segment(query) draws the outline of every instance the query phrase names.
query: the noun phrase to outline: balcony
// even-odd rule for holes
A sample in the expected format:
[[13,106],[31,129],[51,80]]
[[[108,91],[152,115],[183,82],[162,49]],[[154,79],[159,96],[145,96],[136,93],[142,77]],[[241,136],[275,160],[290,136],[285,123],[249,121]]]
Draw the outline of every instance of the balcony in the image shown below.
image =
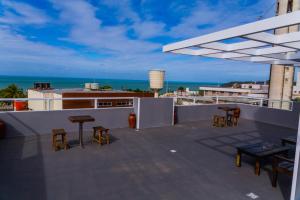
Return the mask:
[[[54,111],[6,112],[0,113],[0,118],[7,123],[7,138],[0,141],[0,199],[94,199],[98,198],[109,199],[250,199],[257,196],[261,199],[285,200],[289,198],[291,189],[292,177],[281,175],[276,189],[271,186],[271,166],[269,161],[264,165],[260,176],[254,175],[253,164],[254,160],[249,157],[243,157],[243,164],[241,168],[235,166],[236,145],[251,144],[264,141],[265,142],[280,143],[280,138],[296,135],[297,131],[299,104],[294,104],[293,111],[282,110],[243,104],[225,104],[231,106],[239,106],[241,110],[241,119],[238,127],[216,128],[211,126],[211,117],[220,111],[216,108],[221,104],[180,106],[173,107],[173,99],[163,99],[143,98],[133,100],[133,107],[125,108],[86,109]],[[50,132],[52,128],[65,128],[68,133],[67,137],[71,144],[78,139],[78,126],[67,121],[67,117],[74,114],[89,114],[96,118],[95,122],[84,125],[84,138],[85,146],[83,150],[74,144],[70,150],[54,152],[51,147],[51,137]],[[91,143],[91,126],[100,124],[111,129],[112,141],[110,145],[99,146]],[[127,119],[131,111],[137,112],[139,130],[129,129]],[[173,108],[177,114],[177,124],[173,125]]]

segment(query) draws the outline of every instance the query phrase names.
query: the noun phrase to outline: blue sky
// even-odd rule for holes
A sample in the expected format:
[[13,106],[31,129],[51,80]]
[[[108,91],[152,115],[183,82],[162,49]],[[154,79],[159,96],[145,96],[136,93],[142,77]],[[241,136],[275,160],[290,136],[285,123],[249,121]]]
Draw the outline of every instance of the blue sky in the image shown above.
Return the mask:
[[83,77],[100,78],[133,79],[147,79],[147,70],[154,68],[166,69],[168,80],[207,82],[223,82],[233,80],[267,80],[269,75],[269,66],[267,65],[228,61],[198,57],[185,56],[161,53],[161,48],[165,44],[234,26],[258,20],[261,15],[265,18],[274,15],[275,0],[158,0],[30,0],[18,1],[0,0],[0,74],[7,75],[48,76]]

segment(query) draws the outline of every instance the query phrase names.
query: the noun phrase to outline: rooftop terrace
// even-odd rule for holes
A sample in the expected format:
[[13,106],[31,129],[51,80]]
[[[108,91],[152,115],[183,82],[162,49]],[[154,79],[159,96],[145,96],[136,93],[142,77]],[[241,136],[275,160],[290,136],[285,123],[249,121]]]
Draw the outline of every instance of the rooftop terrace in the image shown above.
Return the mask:
[[[152,128],[137,131],[127,128],[113,129],[111,133],[114,138],[110,145],[99,146],[95,144],[90,144],[91,132],[85,132],[84,136],[86,145],[84,150],[76,146],[66,151],[52,152],[50,134],[10,138],[0,141],[0,199],[97,199],[190,199],[225,199],[252,199],[246,195],[253,192],[261,199],[284,200],[289,199],[292,178],[287,176],[279,176],[279,183],[276,189],[271,186],[270,165],[266,165],[259,176],[254,175],[252,159],[246,157],[241,168],[235,166],[234,156],[236,152],[234,146],[262,141],[273,141],[278,143],[280,138],[296,134],[296,130],[258,122],[242,119],[238,127],[220,128],[213,128],[208,120],[181,123],[175,126]],[[69,140],[77,139],[77,133],[68,132]],[[176,149],[175,153],[169,152]]]

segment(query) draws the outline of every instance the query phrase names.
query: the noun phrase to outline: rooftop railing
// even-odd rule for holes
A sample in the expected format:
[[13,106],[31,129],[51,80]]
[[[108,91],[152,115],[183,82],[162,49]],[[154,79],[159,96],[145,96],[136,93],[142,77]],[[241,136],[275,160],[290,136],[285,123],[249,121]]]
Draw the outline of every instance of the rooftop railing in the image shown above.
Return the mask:
[[293,110],[293,101],[283,100],[277,100],[265,98],[260,98],[244,96],[196,96],[192,97],[179,96],[174,98],[175,100],[175,104],[178,105],[182,106],[187,105],[192,105],[213,104],[217,104],[236,103],[245,104],[263,107],[265,107],[277,109],[289,110]]
[[[99,109],[115,107],[133,107],[133,101],[134,97],[97,97],[99,98],[91,97],[86,97],[82,98],[0,98],[0,111],[4,112],[7,111],[50,111],[54,110],[77,109]],[[256,106],[287,110],[293,110],[293,101],[277,100],[270,99],[264,98],[258,98],[243,96],[178,96],[177,97],[173,97],[175,105],[179,106],[192,105],[222,104],[230,104],[234,103],[245,104]]]
[[54,110],[77,109],[99,109],[111,107],[133,107],[133,101],[134,97],[96,97],[98,98],[92,97],[85,97],[83,98],[0,98],[0,111],[4,112],[7,111],[50,111]]

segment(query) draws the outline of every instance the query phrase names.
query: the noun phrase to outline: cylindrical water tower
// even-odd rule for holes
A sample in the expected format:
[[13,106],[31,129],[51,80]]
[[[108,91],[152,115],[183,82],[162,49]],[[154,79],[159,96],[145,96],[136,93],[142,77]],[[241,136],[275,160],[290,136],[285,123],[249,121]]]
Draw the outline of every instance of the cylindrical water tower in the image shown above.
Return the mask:
[[165,72],[164,70],[160,70],[154,69],[156,70],[150,70],[149,73],[149,77],[150,87],[154,92],[154,97],[157,98],[158,98],[158,94],[159,90],[161,90],[162,89],[164,85]]

